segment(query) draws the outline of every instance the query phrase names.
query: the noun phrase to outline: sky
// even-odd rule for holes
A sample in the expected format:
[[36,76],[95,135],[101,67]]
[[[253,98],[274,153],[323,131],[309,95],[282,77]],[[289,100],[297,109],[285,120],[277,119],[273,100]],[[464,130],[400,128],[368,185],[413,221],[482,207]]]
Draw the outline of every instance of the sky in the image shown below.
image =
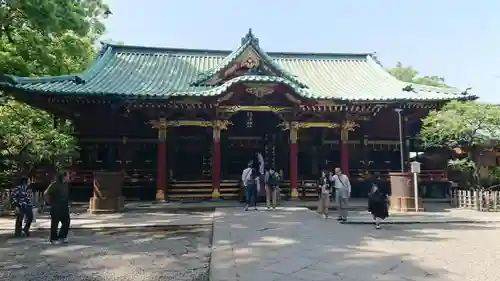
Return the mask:
[[447,84],[464,90],[468,87],[485,102],[500,103],[500,2],[494,1],[446,0],[421,0],[417,1],[383,0],[372,1],[350,0],[310,0],[306,1],[262,0],[243,1],[233,0],[184,0],[180,1],[162,0],[105,0],[114,14],[105,21],[108,30],[102,39],[116,41],[131,45],[207,49],[233,50],[239,46],[241,39],[251,28],[265,51],[319,52],[340,53],[367,53],[376,52],[379,59],[385,67],[391,67],[399,61],[416,69],[423,75],[435,75],[444,77]]

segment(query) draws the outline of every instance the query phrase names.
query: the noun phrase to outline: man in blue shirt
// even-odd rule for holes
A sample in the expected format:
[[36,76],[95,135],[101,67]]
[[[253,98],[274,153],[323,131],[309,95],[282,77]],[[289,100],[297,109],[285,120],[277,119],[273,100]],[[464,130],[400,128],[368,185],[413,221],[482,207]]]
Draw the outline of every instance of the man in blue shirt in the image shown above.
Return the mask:
[[[28,180],[26,177],[22,177],[19,182],[17,186],[13,188],[11,196],[12,201],[15,207],[16,220],[15,225],[15,237],[21,237],[23,232],[26,236],[30,236],[30,230],[31,224],[33,220],[33,207],[31,199],[28,193]],[[26,217],[24,229],[22,226],[22,222],[25,217]]]

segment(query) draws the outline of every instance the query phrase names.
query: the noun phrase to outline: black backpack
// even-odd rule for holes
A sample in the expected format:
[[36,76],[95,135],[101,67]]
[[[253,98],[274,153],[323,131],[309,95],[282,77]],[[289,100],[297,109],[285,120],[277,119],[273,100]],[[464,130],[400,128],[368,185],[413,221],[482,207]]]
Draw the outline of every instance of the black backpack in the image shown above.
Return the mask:
[[275,187],[275,186],[279,185],[280,179],[279,175],[275,172],[271,172],[273,173],[270,173],[269,178],[269,184],[271,187]]

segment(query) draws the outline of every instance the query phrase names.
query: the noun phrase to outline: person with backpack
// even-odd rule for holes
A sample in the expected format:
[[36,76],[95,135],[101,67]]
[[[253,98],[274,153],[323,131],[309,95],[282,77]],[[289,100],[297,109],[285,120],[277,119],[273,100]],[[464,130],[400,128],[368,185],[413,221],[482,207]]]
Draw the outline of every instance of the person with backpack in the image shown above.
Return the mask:
[[[28,193],[28,187],[29,185],[27,177],[22,177],[19,182],[12,191],[11,195],[11,199],[13,204],[15,208],[15,214],[16,218],[15,223],[15,228],[14,237],[21,237],[23,232],[26,236],[30,236],[30,229],[33,219],[33,206],[32,201]],[[24,218],[25,220],[25,225],[23,228],[22,225]]]
[[[67,236],[69,231],[70,225],[69,195],[68,193],[69,189],[68,184],[64,181],[64,174],[58,173],[51,184],[47,188],[44,193],[45,200],[47,201],[50,206],[51,225],[49,241],[51,244],[60,243],[67,243]],[[59,223],[61,223],[61,227],[58,233]]]
[[277,194],[279,191],[280,176],[278,172],[272,167],[265,173],[265,179],[266,199],[267,209],[271,211],[271,205],[273,210],[276,210],[277,200]]
[[376,229],[380,229],[380,222],[389,216],[388,209],[388,195],[381,190],[377,185],[373,183],[369,195],[368,206],[368,210],[372,215],[374,220],[374,224]]
[[253,206],[255,211],[256,210],[257,210],[256,202],[257,198],[257,180],[259,179],[257,175],[257,170],[253,169],[251,164],[249,164],[247,168],[243,170],[242,177],[242,182],[245,192],[245,196],[246,202],[245,207],[245,211],[248,211],[249,206]]

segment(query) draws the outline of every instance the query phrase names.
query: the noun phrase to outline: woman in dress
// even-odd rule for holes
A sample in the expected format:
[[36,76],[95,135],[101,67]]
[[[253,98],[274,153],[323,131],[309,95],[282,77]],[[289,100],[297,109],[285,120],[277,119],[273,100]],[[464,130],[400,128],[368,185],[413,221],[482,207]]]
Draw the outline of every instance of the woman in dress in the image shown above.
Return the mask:
[[375,228],[380,230],[380,222],[389,216],[388,209],[388,198],[387,194],[382,191],[376,184],[372,184],[371,190],[369,195],[368,208],[369,211],[372,215],[374,220]]
[[324,219],[328,218],[329,205],[330,197],[330,188],[329,181],[327,175],[325,171],[323,171],[319,180],[318,181],[318,186],[319,198],[317,212],[322,215]]

